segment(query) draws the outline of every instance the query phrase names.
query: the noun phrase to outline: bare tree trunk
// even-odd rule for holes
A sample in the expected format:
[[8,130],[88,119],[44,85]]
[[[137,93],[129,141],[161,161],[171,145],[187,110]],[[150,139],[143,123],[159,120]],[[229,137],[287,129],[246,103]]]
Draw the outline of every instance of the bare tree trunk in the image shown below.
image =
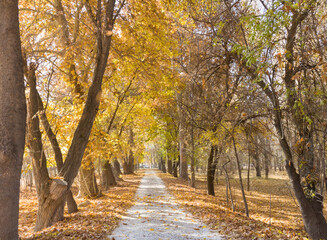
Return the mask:
[[0,1],[0,72],[0,130],[1,134],[0,141],[0,231],[0,238],[5,240],[18,239],[18,222],[19,200],[19,194],[21,171],[25,141],[26,109],[24,86],[23,68],[19,30],[18,7],[18,0],[12,0],[10,1]]
[[72,191],[69,191],[67,195],[67,203],[68,213],[70,214],[78,211],[78,208],[75,200],[73,196]]
[[[246,216],[249,217],[249,212],[246,198],[244,190],[242,178],[242,174],[241,169],[240,162],[237,150],[234,136],[232,135],[233,144],[234,150],[235,155],[237,164],[239,178],[240,186],[242,194],[243,202],[244,202],[245,212]],[[235,132],[231,133],[234,134],[234,133]]]
[[132,147],[133,149],[134,143],[134,135],[132,127],[130,127],[129,132],[129,144],[130,148],[129,153],[127,159],[124,160],[123,165],[124,174],[133,174],[134,172],[134,157]]
[[82,165],[79,171],[79,192],[80,190],[79,196],[87,198],[95,198],[99,196],[100,194],[95,175],[95,172],[93,164],[91,162],[91,164],[87,166],[88,167]]
[[217,146],[213,145],[211,147],[209,156],[207,162],[207,187],[208,195],[216,196],[215,195],[214,185],[215,169],[216,171],[215,157],[217,150]]
[[[323,143],[321,147],[321,157],[322,159],[321,174],[322,172],[321,177],[321,186],[320,193],[323,197],[324,193],[324,186],[326,183],[326,158],[325,154],[326,150],[325,143],[326,145],[326,136],[324,133],[323,142]],[[327,184],[326,187],[327,189]]]
[[103,165],[102,174],[102,185],[106,191],[107,190],[108,190],[110,186],[114,186],[117,185],[117,184],[112,167],[110,162],[108,161],[110,160],[106,160]]
[[269,175],[269,169],[270,163],[270,159],[268,154],[264,154],[265,162],[264,161],[265,165],[264,168],[265,166],[265,178],[268,179]]
[[261,177],[261,163],[260,159],[258,155],[258,152],[254,152],[256,153],[252,153],[253,158],[255,161],[255,165],[256,175],[257,177]]
[[173,166],[173,176],[177,178],[178,176],[178,167],[180,163],[180,162],[179,158],[178,161],[174,161]]
[[164,160],[161,156],[161,163],[162,169],[161,169],[163,173],[166,173],[166,165]]
[[167,165],[167,170],[169,174],[172,174],[173,172],[173,166],[172,159],[171,161],[169,154],[169,150],[167,146],[166,151]]
[[232,194],[230,182],[228,173],[225,167],[230,161],[229,159],[229,161],[223,164],[222,167],[226,175],[226,196],[227,206],[229,201],[228,195],[228,191],[230,194],[230,198],[233,212],[235,212],[235,208]]
[[44,154],[39,123],[39,119],[37,114],[38,110],[38,100],[37,96],[38,94],[36,88],[35,65],[32,63],[28,72],[28,80],[30,88],[28,105],[27,128],[28,126],[27,135],[27,145],[30,151],[32,158],[33,172],[34,174],[39,204],[35,229],[37,231],[42,229],[51,225],[53,221],[60,220],[63,218],[63,204],[66,199],[65,195],[62,194],[68,190],[67,182],[59,179],[50,179],[48,173],[45,154]]
[[251,161],[251,157],[250,150],[248,147],[248,162],[247,177],[247,191],[250,191],[250,175]]
[[188,180],[188,166],[187,159],[185,135],[186,135],[185,117],[182,106],[182,96],[181,94],[177,94],[178,105],[180,121],[179,119],[179,144],[180,164],[180,178],[184,180]]
[[192,124],[191,129],[191,187],[195,188],[195,151],[194,134],[194,128]]
[[170,156],[167,156],[167,160],[168,172],[170,174],[172,174],[173,167],[172,164],[172,160],[168,157]]
[[[130,162],[131,160],[131,157],[133,157],[132,153],[131,151],[127,159],[128,160],[123,160],[123,174],[133,174],[134,170],[134,166],[131,166]],[[132,158],[133,159],[135,158]]]
[[118,176],[122,174],[121,170],[120,167],[121,169],[119,161],[116,159],[114,161],[114,167],[116,172]]

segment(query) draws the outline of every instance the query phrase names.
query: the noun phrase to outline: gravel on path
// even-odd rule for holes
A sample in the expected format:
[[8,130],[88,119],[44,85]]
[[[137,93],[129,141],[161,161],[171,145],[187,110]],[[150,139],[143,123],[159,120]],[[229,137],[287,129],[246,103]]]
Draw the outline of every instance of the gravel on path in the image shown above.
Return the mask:
[[156,175],[155,171],[148,170],[141,182],[135,196],[136,200],[136,204],[131,208],[130,208],[120,224],[108,238],[118,240],[138,240],[142,239],[149,240],[181,240],[185,239],[208,240],[221,240],[222,238],[217,232],[208,228],[198,220],[194,219],[191,214],[186,212],[179,207],[176,203],[173,196],[168,193],[162,180]]

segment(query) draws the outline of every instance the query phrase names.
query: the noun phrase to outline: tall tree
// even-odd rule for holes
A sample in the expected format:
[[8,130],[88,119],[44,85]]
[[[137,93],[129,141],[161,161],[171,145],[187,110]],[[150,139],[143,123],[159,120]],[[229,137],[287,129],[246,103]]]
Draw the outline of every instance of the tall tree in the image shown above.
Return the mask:
[[35,173],[37,189],[39,200],[39,206],[35,230],[40,230],[51,225],[55,222],[63,218],[63,206],[65,202],[66,196],[78,172],[91,131],[95,117],[97,113],[100,102],[102,81],[105,74],[111,43],[112,33],[115,21],[124,3],[124,0],[116,10],[116,1],[112,0],[106,1],[98,0],[96,4],[85,1],[86,8],[94,28],[96,39],[96,54],[92,82],[87,95],[84,109],[74,135],[65,160],[59,174],[64,179],[50,179],[47,171],[45,155],[42,150],[42,144],[37,112],[38,107],[35,72],[35,66],[31,66],[29,70],[30,94],[29,111],[29,145],[32,151],[33,157],[33,166]]
[[24,88],[23,67],[19,29],[18,10],[18,0],[13,0],[9,1],[0,1],[0,60],[0,129],[1,133],[0,142],[0,213],[0,239],[7,240],[18,239],[18,219],[19,197],[20,179],[25,140],[26,110]]

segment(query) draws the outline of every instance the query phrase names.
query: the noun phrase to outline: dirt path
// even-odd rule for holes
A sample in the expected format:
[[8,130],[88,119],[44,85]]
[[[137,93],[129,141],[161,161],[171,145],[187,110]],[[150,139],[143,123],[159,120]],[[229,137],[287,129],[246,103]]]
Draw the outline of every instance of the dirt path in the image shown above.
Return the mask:
[[179,208],[174,199],[173,196],[169,195],[164,184],[154,171],[149,170],[141,181],[140,186],[136,194],[137,203],[133,207],[128,210],[127,215],[109,238],[109,239],[113,238],[116,240],[134,239],[138,240],[142,239],[153,240],[171,240],[194,239],[198,240],[202,239],[211,240],[220,240],[221,236],[216,232],[207,228],[204,224],[192,217],[190,213],[187,213]]

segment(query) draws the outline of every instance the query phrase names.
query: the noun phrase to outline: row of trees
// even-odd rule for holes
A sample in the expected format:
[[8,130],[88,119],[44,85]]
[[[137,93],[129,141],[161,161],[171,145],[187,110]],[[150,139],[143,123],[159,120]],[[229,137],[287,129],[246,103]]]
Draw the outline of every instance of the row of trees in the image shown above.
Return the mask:
[[323,210],[323,197],[325,177],[326,127],[325,109],[326,87],[325,75],[326,67],[326,2],[317,0],[303,1],[223,1],[204,1],[200,3],[178,1],[173,7],[180,26],[176,37],[179,41],[179,55],[172,59],[182,84],[171,96],[169,103],[157,107],[159,143],[162,159],[167,159],[168,171],[177,176],[176,166],[179,166],[180,177],[187,180],[187,161],[191,166],[191,183],[194,187],[194,169],[197,161],[206,150],[208,194],[214,195],[214,178],[218,163],[224,168],[229,164],[232,155],[238,171],[246,215],[248,211],[241,173],[243,164],[253,162],[259,176],[260,172],[259,160],[263,157],[267,176],[269,170],[268,163],[274,158],[282,157],[302,214],[305,229],[312,239],[327,239],[327,225]]
[[[111,164],[120,162],[126,173],[131,173],[136,159],[144,159],[146,141],[153,140],[159,148],[160,165],[175,176],[188,180],[188,165],[191,166],[191,184],[195,186],[195,172],[201,156],[206,156],[208,193],[214,195],[214,178],[218,165],[224,170],[233,163],[239,175],[240,185],[244,190],[241,176],[243,165],[250,166],[252,162],[260,174],[260,159],[264,159],[263,164],[267,172],[272,158],[281,169],[280,158],[284,157],[284,164],[300,207],[306,231],[314,239],[326,239],[327,228],[322,205],[325,174],[326,119],[325,115],[326,95],[326,4],[323,0],[209,1],[160,1],[146,0],[141,2],[120,0],[42,0],[37,2],[26,0],[20,2],[20,30],[23,50],[20,51],[17,1],[1,2],[3,36],[13,37],[13,41],[1,40],[1,67],[2,95],[1,127],[3,131],[0,183],[7,194],[1,195],[1,206],[7,206],[9,198],[11,206],[2,208],[0,224],[5,222],[8,227],[0,230],[0,238],[17,239],[18,189],[24,142],[25,111],[24,86],[27,99],[27,150],[25,156],[31,160],[39,202],[36,230],[40,230],[63,218],[63,210],[66,200],[70,212],[77,210],[70,189],[79,172],[81,189],[96,183],[94,170],[100,159],[104,175],[109,176]],[[49,166],[57,168],[58,176],[50,177]],[[246,197],[243,190],[245,210],[248,216]]]
[[[121,163],[124,173],[133,173],[135,160],[142,159],[144,145],[147,135],[142,133],[151,120],[150,111],[146,103],[152,100],[154,95],[149,87],[156,78],[162,76],[163,69],[157,67],[159,62],[169,62],[171,39],[164,35],[164,30],[170,27],[167,18],[155,1],[144,1],[142,5],[135,1],[115,0],[87,0],[67,1],[63,0],[43,1],[20,1],[18,20],[18,1],[1,2],[1,11],[4,24],[1,28],[4,36],[10,35],[10,39],[1,39],[1,69],[1,75],[3,98],[3,153],[1,173],[1,187],[6,194],[1,194],[1,225],[6,227],[0,229],[0,239],[17,239],[19,182],[24,145],[26,109],[27,115],[25,165],[31,164],[38,198],[38,210],[35,228],[36,232],[62,219],[66,201],[70,213],[78,210],[70,189],[78,174],[80,192],[91,197],[97,196],[99,191],[95,177],[95,167],[101,166],[103,183],[105,188],[114,181],[112,174],[119,173]],[[25,106],[25,93],[27,100],[27,110]],[[17,26],[20,20],[20,34]],[[52,169],[56,168],[54,177]],[[116,168],[114,172],[111,163]]]

